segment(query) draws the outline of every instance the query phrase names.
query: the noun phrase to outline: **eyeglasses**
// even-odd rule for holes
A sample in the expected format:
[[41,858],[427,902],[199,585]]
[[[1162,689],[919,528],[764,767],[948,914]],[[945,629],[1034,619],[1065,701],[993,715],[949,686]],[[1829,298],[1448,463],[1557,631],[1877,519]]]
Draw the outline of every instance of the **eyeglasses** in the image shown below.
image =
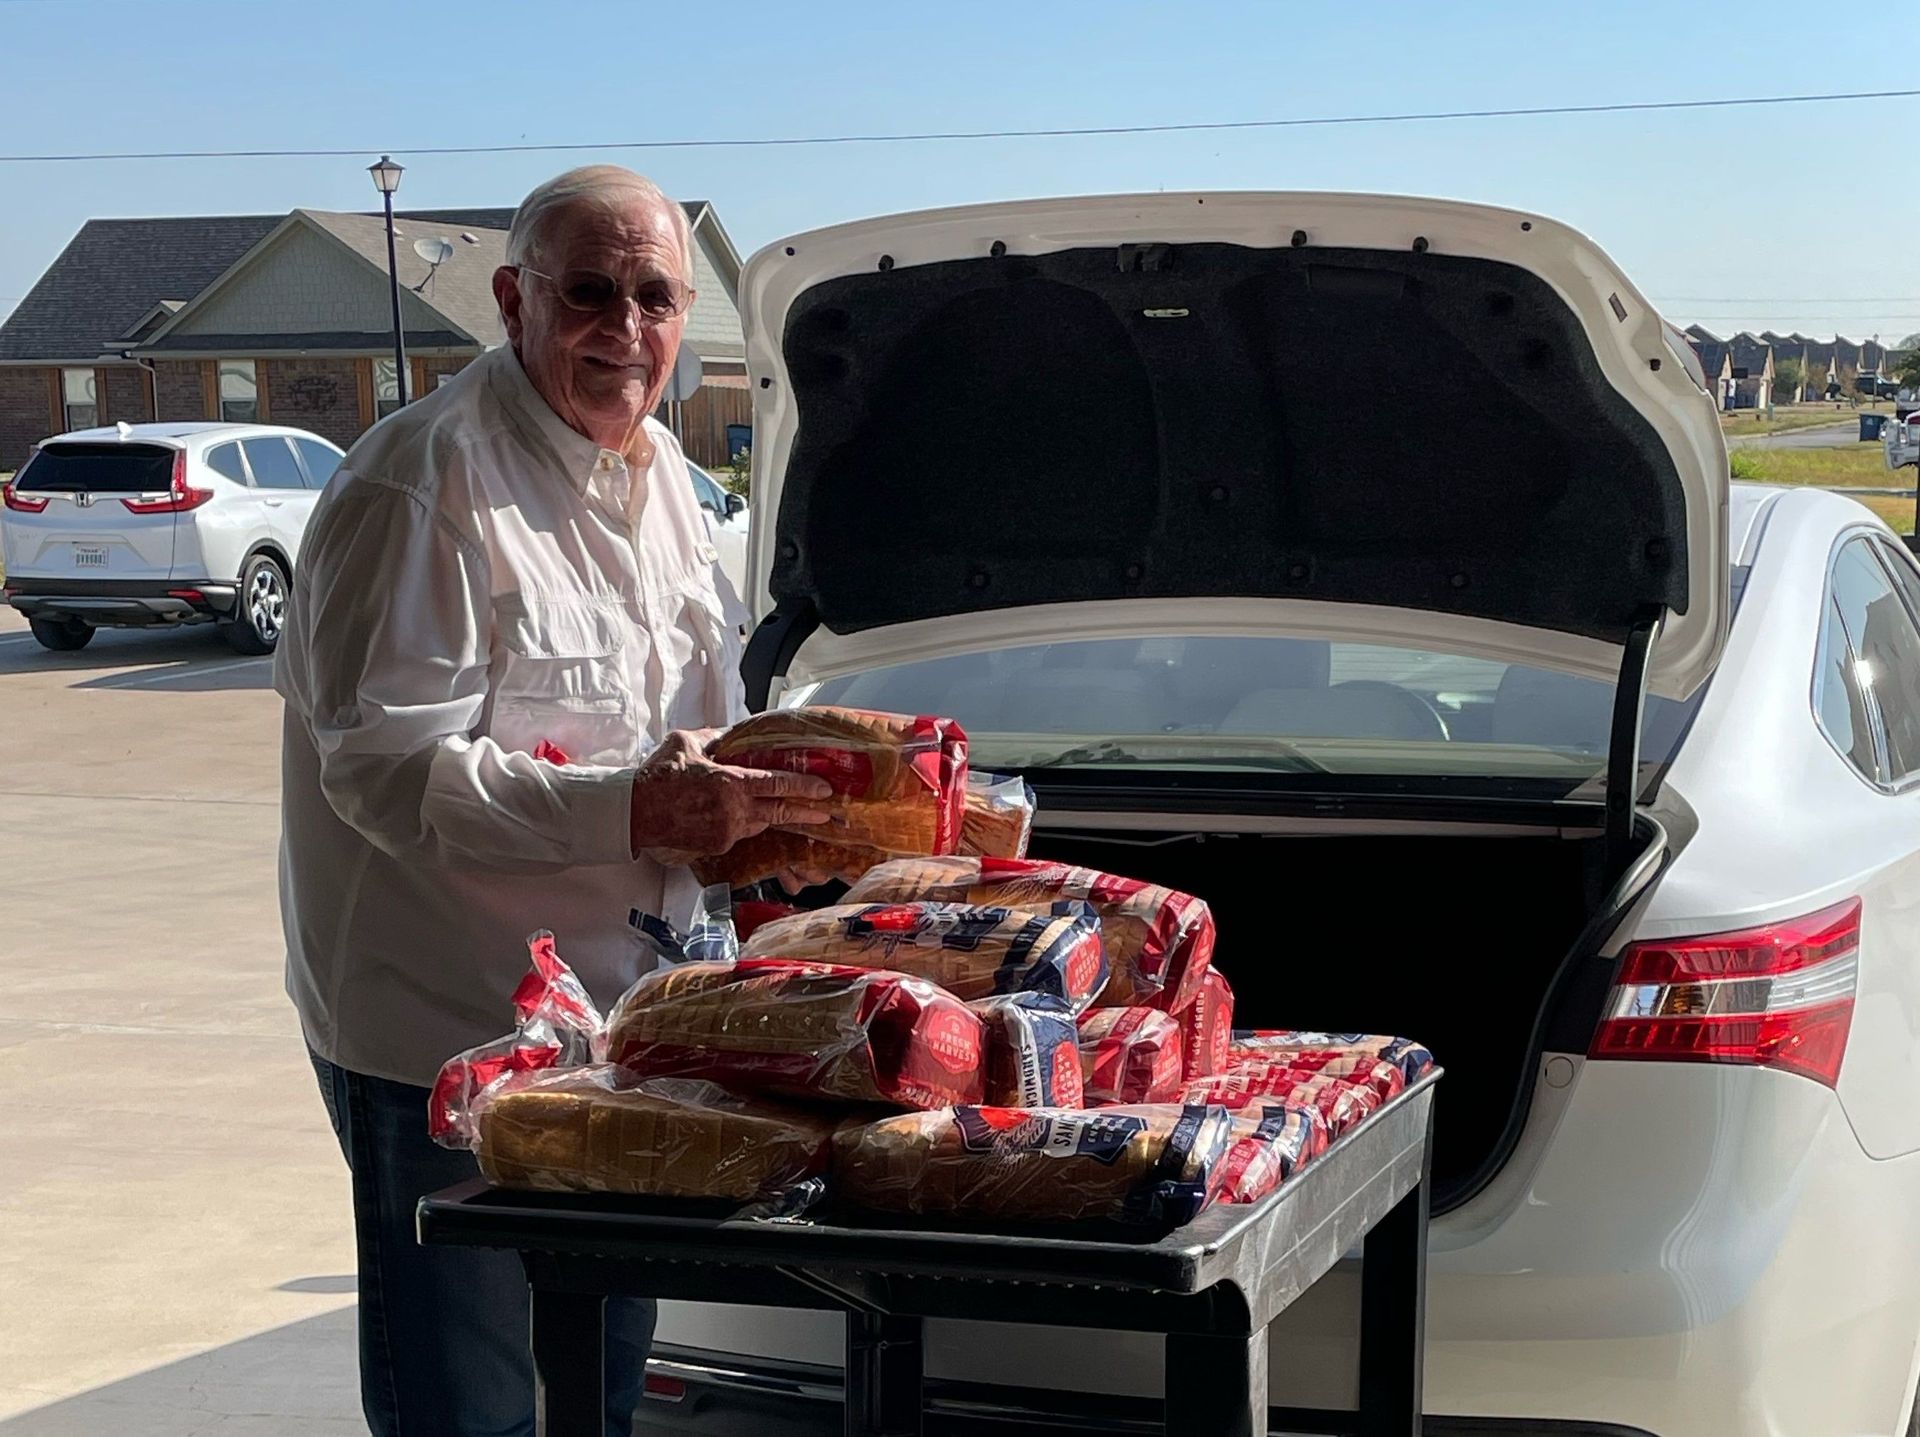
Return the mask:
[[[629,296],[615,277],[593,269],[569,269],[556,276],[523,264],[515,267],[520,271],[546,280],[553,285],[562,303],[576,312],[595,314],[603,313],[624,302]],[[672,277],[656,276],[640,280],[630,295],[644,323],[662,324],[686,312],[697,293],[693,288]]]

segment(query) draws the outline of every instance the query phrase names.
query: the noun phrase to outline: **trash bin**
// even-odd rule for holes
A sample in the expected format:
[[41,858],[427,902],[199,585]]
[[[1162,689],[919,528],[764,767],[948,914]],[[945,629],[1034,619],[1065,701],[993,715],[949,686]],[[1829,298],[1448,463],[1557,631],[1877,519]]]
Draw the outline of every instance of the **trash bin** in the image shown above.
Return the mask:
[[1859,442],[1877,442],[1881,437],[1881,432],[1887,416],[1876,413],[1864,413],[1859,415]]
[[751,448],[752,426],[748,424],[727,424],[726,430],[728,462],[736,460],[741,452]]

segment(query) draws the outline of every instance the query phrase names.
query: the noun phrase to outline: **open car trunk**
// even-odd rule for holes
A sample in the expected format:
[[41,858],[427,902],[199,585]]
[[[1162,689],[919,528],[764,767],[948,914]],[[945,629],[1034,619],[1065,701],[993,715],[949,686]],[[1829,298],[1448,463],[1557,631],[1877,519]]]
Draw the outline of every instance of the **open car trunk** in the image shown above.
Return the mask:
[[1435,1105],[1433,1206],[1443,1212],[1482,1186],[1503,1163],[1531,1089],[1538,1019],[1602,901],[1606,853],[1600,836],[1465,836],[1451,825],[1443,834],[1317,836],[1127,832],[1042,828],[1033,835],[1032,855],[1110,870],[1195,893],[1212,905],[1221,937],[1214,961],[1235,989],[1235,1026],[1392,1033],[1430,1046],[1447,1071],[1444,1099]]

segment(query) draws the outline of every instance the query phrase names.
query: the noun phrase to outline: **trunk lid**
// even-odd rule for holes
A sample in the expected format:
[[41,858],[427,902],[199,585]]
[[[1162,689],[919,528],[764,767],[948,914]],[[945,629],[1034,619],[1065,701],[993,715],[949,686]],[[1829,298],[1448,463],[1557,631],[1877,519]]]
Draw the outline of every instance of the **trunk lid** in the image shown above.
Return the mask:
[[996,647],[1105,633],[1365,634],[1373,642],[1478,654],[1613,682],[1636,626],[1659,619],[1647,687],[1683,699],[1711,674],[1727,626],[1727,461],[1714,407],[1685,343],[1589,239],[1549,220],[1485,206],[1417,199],[1315,194],[1165,194],[996,204],[865,221],[797,236],[756,254],[741,282],[749,364],[756,376],[751,598],[762,621],[757,668],[798,682]]
[[123,501],[164,496],[169,490],[179,449],[168,444],[90,437],[52,440],[37,448],[12,483],[19,504],[6,509],[8,572],[17,578],[93,580],[163,580],[172,576],[175,512],[135,512]]

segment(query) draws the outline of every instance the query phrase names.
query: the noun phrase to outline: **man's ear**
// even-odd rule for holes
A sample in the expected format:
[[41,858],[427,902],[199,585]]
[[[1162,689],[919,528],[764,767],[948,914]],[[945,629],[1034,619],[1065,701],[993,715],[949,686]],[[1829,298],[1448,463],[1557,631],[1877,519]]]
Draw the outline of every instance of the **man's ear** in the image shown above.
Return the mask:
[[522,328],[521,315],[522,297],[519,285],[519,271],[515,266],[503,265],[495,270],[492,277],[492,287],[503,321],[509,343],[519,343]]

